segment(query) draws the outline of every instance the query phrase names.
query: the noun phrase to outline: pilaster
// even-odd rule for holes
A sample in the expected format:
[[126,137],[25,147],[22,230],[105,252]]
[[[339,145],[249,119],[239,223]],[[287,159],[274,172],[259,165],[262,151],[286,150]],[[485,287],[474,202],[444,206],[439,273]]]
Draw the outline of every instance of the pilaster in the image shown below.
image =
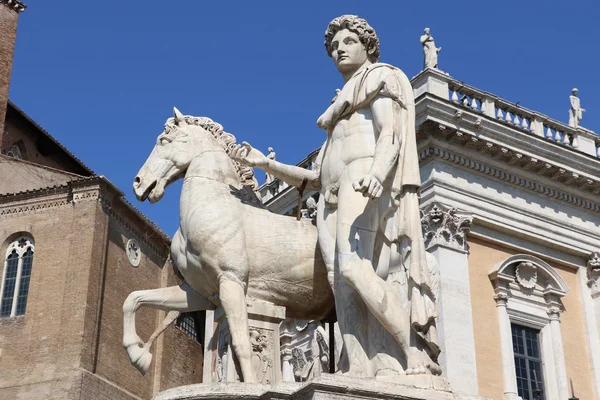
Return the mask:
[[503,388],[504,400],[516,400],[521,398],[517,394],[516,374],[514,362],[514,358],[510,319],[507,310],[507,304],[509,296],[508,283],[504,282],[495,288],[496,294],[494,297],[496,303],[498,320],[502,362]]
[[595,251],[590,254],[587,263],[586,268],[581,268],[578,272],[579,282],[581,289],[582,300],[584,315],[584,327],[587,340],[589,358],[589,362],[595,394],[595,400],[600,400],[600,252]]
[[471,305],[470,284],[467,253],[466,236],[472,222],[472,217],[453,208],[448,208],[434,202],[423,214],[421,219],[426,247],[429,253],[435,257],[439,265],[440,275],[440,289],[438,299],[438,326],[442,351],[440,358],[440,364],[454,391],[463,393],[477,395],[478,389],[474,337]]

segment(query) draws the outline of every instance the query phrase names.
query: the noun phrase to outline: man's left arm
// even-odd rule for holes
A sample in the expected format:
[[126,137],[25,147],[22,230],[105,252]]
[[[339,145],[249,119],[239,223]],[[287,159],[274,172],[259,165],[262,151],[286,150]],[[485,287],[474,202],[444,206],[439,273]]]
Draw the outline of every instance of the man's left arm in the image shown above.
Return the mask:
[[383,193],[383,188],[382,183],[384,182],[395,165],[399,154],[400,142],[400,138],[394,133],[395,118],[398,118],[398,114],[395,110],[398,106],[392,98],[384,96],[378,95],[373,100],[370,107],[375,127],[379,134],[377,141],[372,165],[368,174],[355,182],[353,186],[356,191],[361,192],[366,196],[373,198],[377,198]]

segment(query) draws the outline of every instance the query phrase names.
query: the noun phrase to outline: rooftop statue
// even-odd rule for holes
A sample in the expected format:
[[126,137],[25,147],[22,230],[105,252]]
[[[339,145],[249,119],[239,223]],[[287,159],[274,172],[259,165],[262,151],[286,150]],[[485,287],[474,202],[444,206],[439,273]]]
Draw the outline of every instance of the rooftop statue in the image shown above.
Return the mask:
[[[316,215],[319,245],[327,268],[327,278],[334,292],[337,316],[344,343],[340,367],[341,372],[356,376],[370,377],[384,375],[441,374],[437,360],[439,353],[435,320],[439,273],[435,262],[428,262],[421,230],[419,199],[420,178],[415,133],[415,107],[412,87],[406,75],[399,68],[379,62],[379,40],[375,31],[365,20],[353,15],[344,15],[331,21],[325,33],[325,49],[343,78],[344,86],[316,124],[326,131],[326,140],[311,170],[280,163],[267,157],[247,143],[234,150],[232,157],[249,166],[258,167],[292,185],[320,191]],[[426,44],[437,52],[431,39]]]
[[570,99],[570,104],[571,106],[569,112],[569,126],[574,127],[578,127],[582,118],[583,112],[585,112],[585,109],[581,108],[580,101],[578,97],[578,89],[573,87],[572,92]]
[[430,28],[425,28],[424,33],[420,38],[420,41],[423,46],[424,56],[424,69],[429,68],[438,68],[438,54],[441,50],[441,47],[437,48],[433,38],[430,34]]
[[[269,364],[257,332],[248,329],[247,297],[285,307],[287,318],[323,320],[333,309],[333,296],[327,281],[327,272],[318,247],[316,229],[308,218],[298,221],[293,218],[268,212],[252,192],[257,185],[252,169],[241,165],[229,156],[235,147],[235,136],[224,131],[222,126],[208,118],[185,116],[175,108],[173,118],[169,118],[151,153],[135,178],[133,188],[138,200],[154,203],[161,199],[167,186],[180,178],[184,178],[180,202],[180,226],[171,243],[171,259],[185,280],[184,284],[160,289],[136,291],[130,294],[123,305],[124,319],[123,344],[132,363],[144,374],[148,369],[152,358],[150,351],[152,343],[180,313],[223,307],[229,326],[233,350],[239,361],[243,382],[253,382],[264,377],[264,369]],[[169,311],[165,320],[146,343],[136,334],[135,313],[143,306]]]
[[[268,148],[268,153],[267,158],[274,160],[276,159],[276,154],[273,148],[271,147]],[[273,175],[266,173],[266,183],[271,183],[274,179]]]

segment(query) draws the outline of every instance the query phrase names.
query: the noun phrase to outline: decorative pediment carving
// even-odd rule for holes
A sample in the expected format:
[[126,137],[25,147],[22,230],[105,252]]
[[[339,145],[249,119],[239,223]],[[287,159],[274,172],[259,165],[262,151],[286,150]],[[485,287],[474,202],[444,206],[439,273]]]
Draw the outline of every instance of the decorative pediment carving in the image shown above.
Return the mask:
[[469,231],[472,223],[472,216],[460,212],[455,208],[449,208],[435,203],[425,211],[421,213],[421,220],[426,249],[436,245],[443,245],[460,250],[466,250],[466,235]]

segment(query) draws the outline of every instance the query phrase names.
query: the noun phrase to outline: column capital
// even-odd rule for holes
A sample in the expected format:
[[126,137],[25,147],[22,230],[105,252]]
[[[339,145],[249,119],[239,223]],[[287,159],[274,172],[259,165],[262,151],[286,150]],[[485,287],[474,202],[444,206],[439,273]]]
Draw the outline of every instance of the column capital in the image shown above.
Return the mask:
[[600,295],[600,252],[594,251],[589,255],[587,263],[587,276],[588,280],[587,283],[590,288],[593,297]]
[[493,298],[496,302],[497,307],[506,307],[507,305],[508,299],[509,297],[507,293],[501,292],[499,292],[495,294]]
[[546,311],[551,321],[560,321],[560,317],[561,309],[557,306],[553,306],[555,305],[548,307]]
[[426,249],[438,245],[465,252],[467,251],[466,235],[469,231],[472,224],[473,219],[471,215],[464,212],[459,212],[456,208],[444,206],[436,202],[424,209],[421,213],[421,221]]

